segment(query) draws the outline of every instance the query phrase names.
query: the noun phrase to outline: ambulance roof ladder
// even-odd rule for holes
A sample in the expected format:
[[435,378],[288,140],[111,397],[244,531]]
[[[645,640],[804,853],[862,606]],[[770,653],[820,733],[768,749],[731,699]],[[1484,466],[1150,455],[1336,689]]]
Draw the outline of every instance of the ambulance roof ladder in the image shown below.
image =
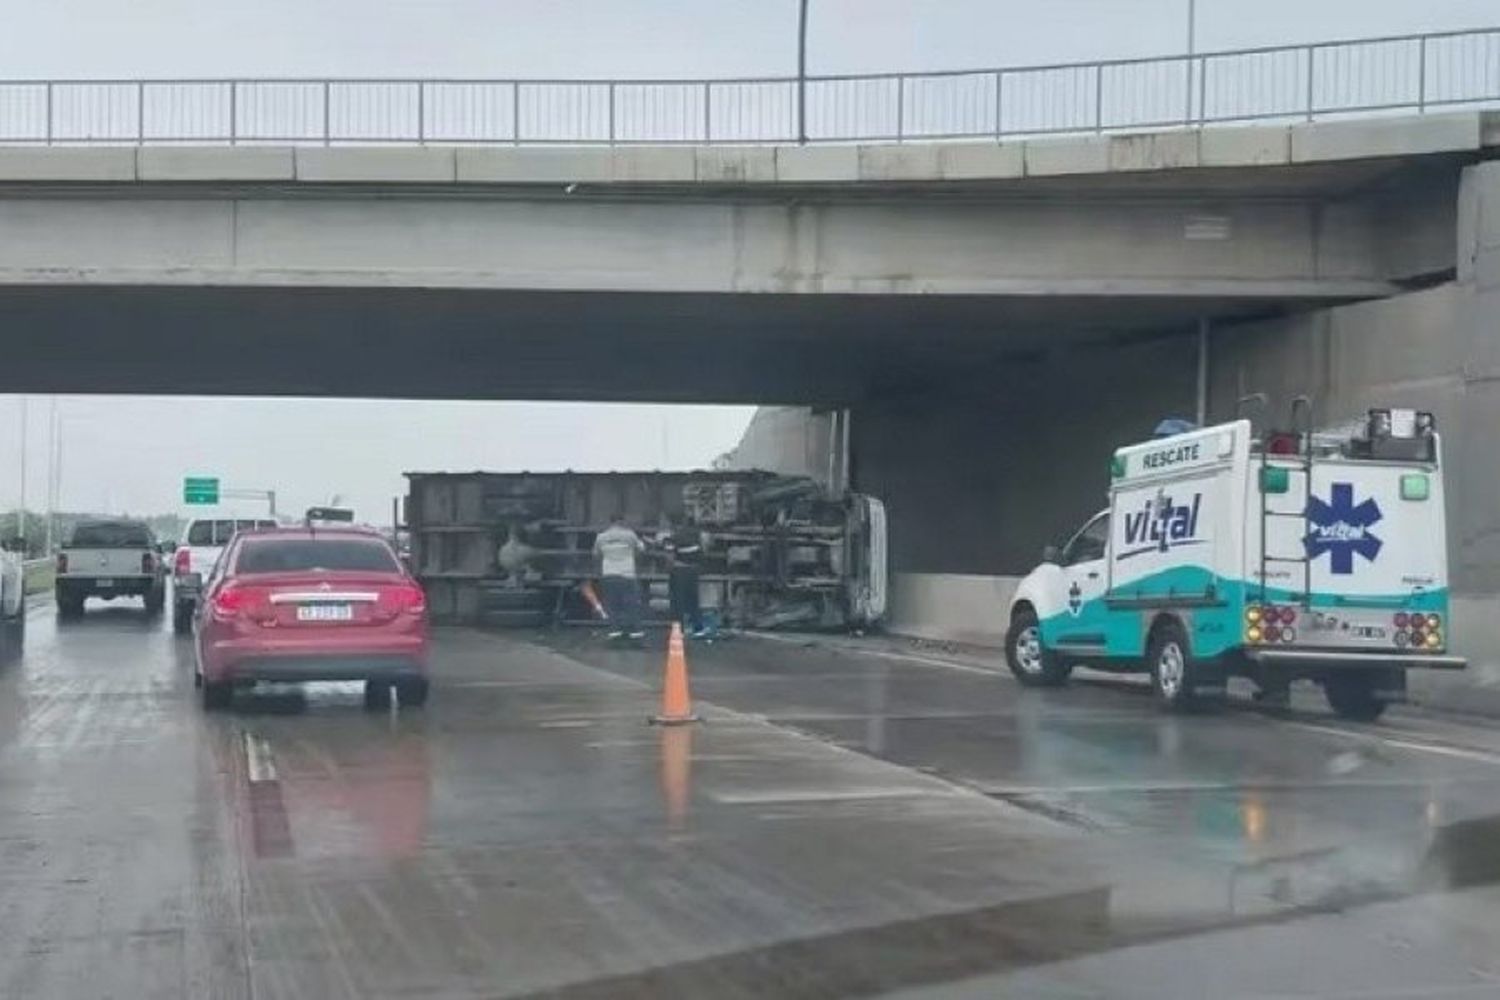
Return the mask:
[[[1291,428],[1289,432],[1268,431],[1261,443],[1257,488],[1260,498],[1260,603],[1267,603],[1268,565],[1272,563],[1301,565],[1303,570],[1303,584],[1298,602],[1306,609],[1311,607],[1311,562],[1304,545],[1297,556],[1274,555],[1267,552],[1268,530],[1271,518],[1296,518],[1302,521],[1303,529],[1298,543],[1310,533],[1309,513],[1313,460],[1312,437],[1312,404],[1309,397],[1300,394],[1291,403]],[[1296,455],[1301,460],[1302,502],[1296,510],[1270,510],[1268,504],[1268,477],[1269,459],[1273,454],[1280,456]],[[1282,450],[1289,439],[1295,443],[1295,451]]]

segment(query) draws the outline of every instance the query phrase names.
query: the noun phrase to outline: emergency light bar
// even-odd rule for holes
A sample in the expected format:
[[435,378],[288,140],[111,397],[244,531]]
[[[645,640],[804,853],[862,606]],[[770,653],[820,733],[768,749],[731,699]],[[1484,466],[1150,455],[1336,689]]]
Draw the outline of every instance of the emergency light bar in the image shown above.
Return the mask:
[[1368,411],[1367,432],[1369,439],[1373,441],[1387,438],[1408,439],[1431,436],[1435,429],[1435,419],[1431,412],[1408,409],[1372,409]]
[[1360,457],[1387,460],[1432,462],[1436,460],[1435,436],[1435,418],[1431,412],[1408,409],[1369,409],[1366,424],[1364,440],[1352,442]]

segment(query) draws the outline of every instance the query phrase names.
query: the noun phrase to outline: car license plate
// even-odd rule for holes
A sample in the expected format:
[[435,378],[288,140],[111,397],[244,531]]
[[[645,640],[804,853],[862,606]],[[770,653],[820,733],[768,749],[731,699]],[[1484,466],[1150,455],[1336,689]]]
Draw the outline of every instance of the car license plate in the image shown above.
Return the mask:
[[299,621],[345,621],[352,620],[353,614],[352,606],[348,604],[312,604],[308,605],[300,605],[297,610],[297,617]]
[[96,586],[102,588],[112,588],[116,581],[112,578],[98,578],[94,581]]

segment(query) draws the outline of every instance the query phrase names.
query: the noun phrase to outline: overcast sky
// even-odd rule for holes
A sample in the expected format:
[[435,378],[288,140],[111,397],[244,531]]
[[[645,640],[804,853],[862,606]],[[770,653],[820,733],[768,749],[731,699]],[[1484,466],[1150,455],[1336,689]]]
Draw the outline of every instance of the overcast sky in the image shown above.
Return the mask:
[[[0,76],[11,78],[306,76],[666,77],[775,75],[795,70],[796,0],[6,0],[0,42]],[[152,512],[175,511],[184,473],[219,474],[227,484],[278,490],[287,510],[341,494],[370,519],[384,518],[405,470],[689,467],[705,465],[735,442],[751,411],[740,408],[343,401],[95,399],[63,399],[62,508]],[[980,67],[1178,52],[1185,48],[1187,0],[812,0],[808,62],[813,73]],[[1499,0],[1198,0],[1198,50],[1500,24]],[[31,399],[28,499],[34,508],[44,503],[47,458],[47,400]],[[0,469],[19,469],[19,435],[0,431]],[[19,415],[19,400],[0,398],[0,428]],[[0,500],[20,497],[15,480]]]

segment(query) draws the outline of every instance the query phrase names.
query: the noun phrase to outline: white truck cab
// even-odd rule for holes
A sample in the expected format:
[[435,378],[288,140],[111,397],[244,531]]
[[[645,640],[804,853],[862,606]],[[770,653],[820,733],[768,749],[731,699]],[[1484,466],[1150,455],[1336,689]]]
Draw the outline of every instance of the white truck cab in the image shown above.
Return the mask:
[[1293,679],[1310,679],[1322,685],[1332,708],[1343,717],[1375,719],[1389,702],[1404,700],[1406,669],[1463,669],[1465,661],[1451,654],[1441,442],[1430,413],[1377,409],[1356,425],[1324,434],[1305,429],[1255,436],[1247,420],[1181,433],[1118,449],[1113,456],[1108,504],[1021,582],[1012,601],[1005,653],[1012,671],[1025,685],[1061,684],[1075,665],[1120,672],[1150,672],[1158,698],[1171,708],[1185,707],[1203,695],[1221,695],[1231,674],[1252,678],[1266,698],[1280,700]]
[[191,630],[204,579],[209,575],[223,550],[236,532],[277,527],[279,522],[273,518],[236,517],[221,513],[214,516],[195,517],[187,521],[183,536],[174,552],[171,571],[173,599],[173,628],[176,633],[185,634]]

